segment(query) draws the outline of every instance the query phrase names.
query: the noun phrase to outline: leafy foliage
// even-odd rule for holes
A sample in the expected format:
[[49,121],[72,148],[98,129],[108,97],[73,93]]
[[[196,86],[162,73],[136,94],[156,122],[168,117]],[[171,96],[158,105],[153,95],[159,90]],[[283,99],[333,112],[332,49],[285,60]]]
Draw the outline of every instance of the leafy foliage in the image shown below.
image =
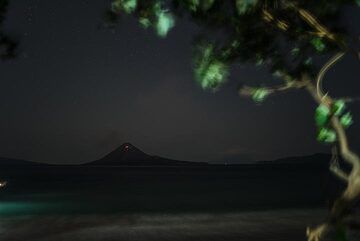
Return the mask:
[[258,88],[254,90],[252,97],[253,100],[258,103],[263,102],[268,95],[270,94],[268,89],[264,88]]
[[328,126],[329,121],[331,117],[331,112],[327,105],[322,104],[317,107],[317,108],[315,112],[315,121],[317,125],[319,130],[317,139],[319,142],[332,143],[336,141],[336,133],[330,128]]
[[317,125],[317,126],[321,127],[325,126],[328,122],[330,117],[330,109],[325,105],[319,105],[316,110],[315,115],[315,121]]
[[[314,79],[320,68],[314,60],[321,55],[328,55],[342,50],[347,40],[346,30],[337,19],[344,4],[359,4],[359,0],[338,0],[334,1],[320,0],[315,1],[295,0],[269,0],[265,1],[255,0],[233,0],[229,1],[215,0],[113,0],[116,4],[115,13],[119,15],[123,12],[128,13],[133,13],[139,20],[140,25],[146,28],[152,26],[160,37],[165,37],[175,24],[175,16],[186,16],[206,29],[201,35],[201,40],[196,42],[197,46],[194,58],[194,70],[195,78],[202,88],[216,90],[225,82],[229,74],[230,65],[240,63],[250,63],[264,67],[274,75],[283,79],[287,86],[296,86],[296,82],[300,80],[305,76]],[[345,102],[340,99],[330,106],[320,105],[315,111],[315,120],[318,127],[318,141],[329,143],[336,141],[336,133],[330,127],[330,119],[334,116],[339,117],[342,125],[347,128],[352,122],[352,117],[350,113],[344,114]],[[264,101],[271,93],[271,88],[248,88],[239,92],[251,97],[257,103]]]
[[[217,55],[221,56],[221,60],[208,65],[210,71],[201,71],[203,76],[208,76],[204,73],[219,77],[212,77],[206,83],[214,83],[226,76],[225,66],[239,62],[251,63],[265,67],[273,73],[277,71],[283,71],[294,80],[299,79],[304,73],[313,76],[318,70],[312,59],[320,54],[328,54],[337,50],[339,42],[346,41],[345,32],[339,21],[334,21],[340,13],[341,6],[349,3],[356,4],[356,0],[344,0],[330,1],[322,0],[316,1],[294,0],[287,1],[271,0],[264,1],[256,0],[233,0],[229,1],[211,0],[113,0],[113,12],[119,17],[122,12],[127,14],[132,13],[139,19],[140,25],[146,28],[153,27],[159,36],[165,37],[175,24],[175,16],[188,16],[199,25],[212,30],[201,33],[210,41],[216,40]],[[325,37],[323,33],[317,32],[299,13],[303,8],[313,15],[325,26],[332,31],[336,32],[336,38],[330,39]],[[195,75],[198,82],[199,72],[196,68]],[[205,84],[206,87],[214,84]],[[213,36],[221,36],[220,39]]]
[[135,11],[135,10],[137,6],[137,0],[114,0],[112,3],[112,10],[115,12],[123,10],[125,12],[129,14]]
[[188,6],[191,11],[195,12],[200,10],[202,11],[206,11],[210,9],[213,5],[215,1],[216,0],[188,0]]
[[156,3],[154,7],[154,12],[156,16],[156,30],[158,35],[162,37],[166,37],[167,34],[170,29],[174,27],[175,23],[175,19],[174,19],[173,15],[166,10],[162,9],[161,5],[160,3]]
[[311,41],[311,43],[315,48],[318,52],[320,52],[324,51],[326,47],[324,43],[323,38],[317,37],[315,39],[314,37]]
[[140,17],[139,20],[140,25],[145,28],[149,28],[152,24],[150,20],[148,18],[144,17]]
[[346,128],[350,126],[353,122],[351,113],[349,112],[347,112],[347,113],[343,115],[340,119],[341,124]]
[[224,83],[228,74],[228,68],[225,63],[222,62],[216,55],[214,51],[214,46],[209,44],[205,44],[198,47],[197,55],[195,57],[195,73],[196,81],[201,85],[203,89],[211,89],[216,90],[220,85]]
[[336,134],[334,130],[327,128],[323,127],[321,128],[320,128],[317,139],[319,142],[332,143],[336,141]]
[[345,101],[341,99],[339,99],[334,102],[331,106],[331,108],[323,104],[319,105],[316,110],[315,113],[315,120],[317,125],[319,129],[318,140],[322,142],[333,143],[336,139],[336,135],[334,131],[329,127],[329,123],[330,119],[332,116],[336,116],[340,118],[340,122],[343,127],[347,128],[353,123],[352,116],[350,112],[346,112],[344,115],[344,112],[346,108]]
[[252,10],[258,2],[258,0],[236,0],[236,7],[239,14],[241,15],[248,12]]
[[346,106],[345,105],[345,101],[341,99],[338,99],[340,100],[335,101],[333,105],[332,112],[333,110],[334,115],[338,116],[342,114],[343,113]]

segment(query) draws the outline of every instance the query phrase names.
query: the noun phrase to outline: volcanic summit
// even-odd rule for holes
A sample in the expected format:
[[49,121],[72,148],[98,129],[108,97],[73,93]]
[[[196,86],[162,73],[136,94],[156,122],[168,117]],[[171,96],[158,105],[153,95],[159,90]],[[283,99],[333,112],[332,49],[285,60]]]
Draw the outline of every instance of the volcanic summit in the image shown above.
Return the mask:
[[102,158],[98,160],[85,164],[87,165],[110,166],[150,166],[154,165],[159,166],[163,165],[164,166],[193,165],[204,165],[205,163],[182,161],[174,160],[157,156],[149,155],[139,149],[130,143],[124,143],[119,147]]

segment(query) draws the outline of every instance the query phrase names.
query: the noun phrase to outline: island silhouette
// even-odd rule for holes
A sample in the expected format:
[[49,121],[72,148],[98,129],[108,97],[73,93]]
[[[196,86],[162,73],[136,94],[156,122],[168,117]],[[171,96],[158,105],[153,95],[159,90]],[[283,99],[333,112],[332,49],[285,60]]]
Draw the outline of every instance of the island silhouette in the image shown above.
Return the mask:
[[[125,142],[117,148],[99,159],[79,164],[75,164],[71,166],[79,165],[88,166],[207,166],[214,165],[221,166],[225,164],[203,162],[199,162],[176,160],[155,155],[147,154],[129,142]],[[271,166],[287,165],[292,166],[296,165],[307,166],[312,169],[314,166],[327,168],[328,164],[331,159],[331,155],[326,153],[315,153],[315,154],[303,156],[295,156],[282,158],[274,160],[259,161],[255,161],[252,163],[235,163],[225,165],[227,166],[233,166],[244,165],[248,166],[252,165]],[[50,164],[41,162],[18,159],[0,157],[0,166],[17,166],[52,165],[54,166],[62,164]]]

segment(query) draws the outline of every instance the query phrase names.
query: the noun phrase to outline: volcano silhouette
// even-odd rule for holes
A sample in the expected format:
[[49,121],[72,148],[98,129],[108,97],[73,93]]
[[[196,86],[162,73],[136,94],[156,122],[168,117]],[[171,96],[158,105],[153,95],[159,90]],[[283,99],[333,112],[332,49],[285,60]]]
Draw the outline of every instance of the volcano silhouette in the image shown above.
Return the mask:
[[123,165],[128,166],[150,166],[155,165],[159,166],[160,165],[166,166],[189,165],[203,165],[207,163],[192,162],[184,161],[173,160],[156,156],[149,155],[145,153],[136,147],[129,143],[125,143],[102,158],[98,160],[88,163],[85,165],[114,166],[119,166]]

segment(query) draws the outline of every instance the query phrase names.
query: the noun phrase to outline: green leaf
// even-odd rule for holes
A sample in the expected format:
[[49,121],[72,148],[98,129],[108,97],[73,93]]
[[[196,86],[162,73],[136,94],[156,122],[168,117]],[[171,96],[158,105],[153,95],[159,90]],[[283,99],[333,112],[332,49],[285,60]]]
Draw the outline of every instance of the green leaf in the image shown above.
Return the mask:
[[346,106],[345,103],[345,101],[341,99],[335,101],[332,107],[334,115],[338,116],[342,114]]
[[140,17],[139,20],[140,25],[144,28],[149,28],[152,24],[150,20],[150,19],[144,17]]
[[190,10],[195,12],[200,9],[204,11],[206,11],[210,9],[213,5],[215,1],[216,0],[189,0],[189,6]]
[[210,63],[209,64],[202,72],[198,74],[199,78],[202,88],[207,89],[215,89],[219,87],[224,81],[225,77],[229,74],[227,68],[222,62],[218,61],[214,61]]
[[360,0],[356,0],[356,4],[360,7]]
[[269,93],[268,89],[264,88],[258,88],[254,90],[252,97],[253,100],[258,103],[263,102],[265,99],[269,94]]
[[315,37],[317,38],[313,38],[311,41],[311,43],[318,52],[322,52],[325,48],[326,47],[324,41],[323,43],[323,39],[319,37]]
[[197,11],[200,4],[200,0],[188,0],[188,6],[190,10],[195,12],[196,11]]
[[318,126],[322,126],[326,125],[329,119],[330,115],[330,111],[328,107],[322,104],[318,106],[315,112],[315,121],[317,125]]
[[237,12],[241,15],[246,13],[253,9],[258,2],[258,0],[236,0],[236,4]]
[[154,5],[154,11],[157,18],[156,24],[155,26],[157,33],[160,37],[166,37],[166,36],[170,29],[174,27],[175,25],[175,19],[173,15],[166,10],[161,8],[161,4],[159,3],[158,3]]
[[317,139],[319,142],[332,143],[336,141],[336,135],[335,131],[332,130],[327,128],[321,128],[319,131]]
[[114,0],[112,3],[112,9],[114,12],[118,12],[122,10],[126,13],[129,14],[135,11],[135,10],[137,6],[137,0]]
[[195,75],[196,81],[200,84],[203,89],[212,89],[216,90],[220,85],[224,83],[229,72],[228,70],[228,66],[215,57],[214,50],[212,45],[199,46],[199,53],[195,59]]
[[123,7],[125,12],[128,13],[132,13],[136,8],[137,4],[137,0],[123,0]]
[[195,12],[199,10],[206,11],[210,9],[215,1],[216,0],[188,0],[188,6],[191,11]]
[[352,116],[350,112],[347,112],[347,113],[343,115],[340,119],[340,123],[346,128],[347,128],[353,123]]

